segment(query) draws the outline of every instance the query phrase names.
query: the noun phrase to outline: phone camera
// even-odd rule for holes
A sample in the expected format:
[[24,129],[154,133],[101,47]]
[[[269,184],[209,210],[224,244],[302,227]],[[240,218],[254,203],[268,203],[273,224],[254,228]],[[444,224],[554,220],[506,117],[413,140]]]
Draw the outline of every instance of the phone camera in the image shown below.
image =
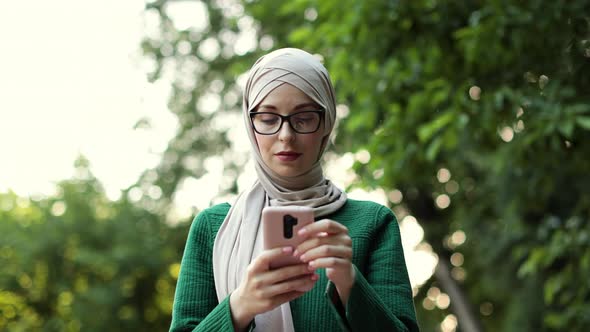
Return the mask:
[[297,223],[298,222],[297,218],[296,218],[291,215],[288,214],[283,216],[283,229],[284,237],[288,239],[292,238],[293,236],[293,228]]

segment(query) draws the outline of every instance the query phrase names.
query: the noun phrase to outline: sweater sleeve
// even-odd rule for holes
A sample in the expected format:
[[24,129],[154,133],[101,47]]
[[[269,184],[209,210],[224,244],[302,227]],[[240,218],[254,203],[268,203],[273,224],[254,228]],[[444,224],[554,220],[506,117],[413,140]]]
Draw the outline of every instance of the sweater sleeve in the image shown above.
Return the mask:
[[345,315],[346,321],[341,323],[341,326],[346,326],[353,331],[419,331],[417,323],[410,284],[403,251],[398,223],[392,212],[388,208],[382,207],[378,212],[376,218],[374,245],[371,250],[366,269],[364,275],[355,265],[356,275],[355,280],[342,316],[342,305],[339,300],[335,286],[330,282],[327,289],[327,295],[334,308],[334,312],[340,312],[339,319],[344,320]]
[[219,303],[216,295],[212,265],[212,251],[211,234],[207,211],[201,212],[193,222],[190,229],[183,256],[174,299],[171,328],[170,332],[191,331],[234,331],[229,302],[229,296]]

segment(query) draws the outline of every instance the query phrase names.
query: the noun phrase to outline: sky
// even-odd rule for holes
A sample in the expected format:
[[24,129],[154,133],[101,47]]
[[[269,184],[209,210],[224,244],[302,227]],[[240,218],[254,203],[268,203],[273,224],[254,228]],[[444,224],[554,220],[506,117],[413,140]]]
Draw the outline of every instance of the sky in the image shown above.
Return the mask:
[[[39,1],[13,1],[0,12],[0,39],[2,46],[0,65],[0,178],[0,192],[11,189],[20,195],[51,194],[56,181],[68,178],[73,174],[73,162],[80,153],[90,159],[92,172],[104,183],[109,197],[117,199],[120,189],[133,184],[141,171],[159,162],[159,155],[176,130],[177,123],[166,107],[169,89],[164,82],[150,84],[143,69],[139,47],[144,29],[144,21],[142,17],[143,1],[132,0],[120,1],[109,0],[98,2],[71,0]],[[134,130],[133,126],[142,117],[150,118],[153,126],[150,130]]]
[[[103,184],[110,199],[118,199],[120,190],[134,184],[141,172],[155,166],[178,125],[176,119],[167,109],[170,86],[165,79],[152,83],[148,82],[145,60],[141,55],[139,48],[142,37],[157,30],[152,17],[143,14],[144,0],[114,1],[62,0],[38,1],[14,1],[0,10],[0,156],[0,192],[11,190],[22,196],[54,194],[56,182],[70,178],[74,173],[73,163],[80,154],[89,159],[92,172]],[[437,259],[422,242],[424,232],[415,218],[406,215],[400,223],[410,278],[415,287],[430,278]],[[191,212],[193,207],[205,208],[215,193],[209,190],[204,196],[202,188],[212,188],[223,176],[220,158],[211,158],[206,164],[209,173],[201,179],[185,179],[175,199],[179,217]],[[175,18],[179,28],[201,24],[204,17],[197,4],[183,2],[168,13]],[[360,157],[346,154],[327,173],[337,184],[350,176],[353,159]],[[385,205],[386,193],[382,190],[369,193],[356,189],[349,197],[375,200]],[[148,129],[134,129],[135,122],[148,117],[152,126]],[[246,177],[253,176],[253,166],[245,173]],[[237,45],[245,50],[249,46]]]

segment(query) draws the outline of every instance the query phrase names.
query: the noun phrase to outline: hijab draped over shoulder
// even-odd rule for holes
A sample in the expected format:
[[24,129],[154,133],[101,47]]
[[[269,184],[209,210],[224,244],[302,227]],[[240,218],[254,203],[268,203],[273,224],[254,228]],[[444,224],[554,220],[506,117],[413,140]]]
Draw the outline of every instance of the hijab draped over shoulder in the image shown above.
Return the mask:
[[[302,50],[291,48],[286,48],[274,51],[258,59],[249,73],[243,97],[243,118],[251,145],[258,179],[253,186],[240,194],[228,213],[217,234],[213,249],[213,268],[217,297],[220,302],[238,287],[246,273],[247,266],[262,250],[262,229],[260,221],[262,210],[266,206],[277,206],[292,205],[313,207],[316,217],[324,216],[336,211],[346,203],[346,194],[324,177],[320,161],[326,147],[336,119],[336,110],[334,90],[328,72],[316,57]],[[258,148],[249,115],[271,91],[284,84],[290,84],[300,90],[325,109],[323,145],[317,160],[308,172],[292,177],[281,176],[265,165]],[[256,331],[293,331],[293,324],[289,303],[285,303],[272,311],[256,316]]]

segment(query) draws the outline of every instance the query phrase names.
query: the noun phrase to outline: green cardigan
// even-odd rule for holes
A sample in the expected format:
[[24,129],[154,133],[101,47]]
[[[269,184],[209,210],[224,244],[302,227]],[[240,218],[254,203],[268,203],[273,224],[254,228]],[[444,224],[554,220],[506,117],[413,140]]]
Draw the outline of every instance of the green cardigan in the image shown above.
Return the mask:
[[[295,331],[320,331],[324,332],[349,330],[354,331],[419,331],[413,303],[412,292],[405,263],[398,224],[391,210],[377,203],[348,199],[346,204],[336,212],[324,217],[337,221],[346,226],[353,241],[353,262],[356,269],[356,279],[350,293],[347,307],[342,306],[334,286],[326,277],[323,269],[318,270],[320,277],[313,289],[299,298],[290,302]],[[175,296],[170,331],[234,331],[229,304],[229,296],[219,303],[216,295],[212,265],[212,248],[218,230],[229,210],[230,205],[226,203],[208,208],[201,212],[192,223],[182,260]],[[251,323],[251,329],[256,325]]]

